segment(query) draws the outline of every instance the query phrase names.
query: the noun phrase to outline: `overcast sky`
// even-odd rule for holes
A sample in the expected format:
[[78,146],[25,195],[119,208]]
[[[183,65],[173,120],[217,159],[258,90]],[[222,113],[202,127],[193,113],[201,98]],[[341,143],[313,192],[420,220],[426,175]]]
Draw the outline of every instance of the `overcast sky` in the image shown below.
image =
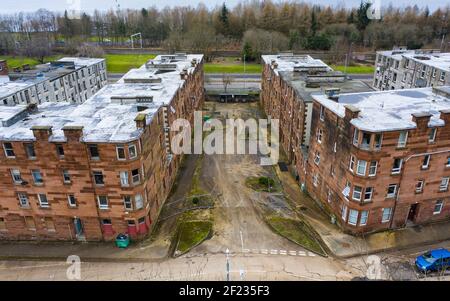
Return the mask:
[[[209,7],[213,7],[224,2],[231,7],[240,1],[238,0],[193,0],[189,1],[183,0],[0,0],[1,4],[1,13],[10,13],[22,11],[34,11],[40,8],[43,8],[54,11],[60,11],[69,10],[73,7],[72,3],[79,3],[82,11],[90,12],[96,9],[103,10],[107,10],[110,8],[117,7],[117,2],[124,8],[140,8],[154,6],[161,8],[166,6],[187,5],[195,6],[199,3],[203,2]],[[382,6],[386,6],[392,3],[396,6],[403,6],[416,4],[420,7],[428,6],[432,11],[438,7],[448,5],[449,1],[441,0],[378,0],[382,2]],[[358,6],[361,0],[305,0],[304,2],[319,4],[328,4],[335,5],[342,4],[346,7]]]

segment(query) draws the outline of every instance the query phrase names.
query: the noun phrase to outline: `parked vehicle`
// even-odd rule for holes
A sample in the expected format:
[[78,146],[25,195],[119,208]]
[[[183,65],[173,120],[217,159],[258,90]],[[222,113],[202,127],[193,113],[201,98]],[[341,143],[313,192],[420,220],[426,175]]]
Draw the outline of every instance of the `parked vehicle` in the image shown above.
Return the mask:
[[450,268],[450,251],[443,249],[438,249],[430,251],[424,254],[417,257],[415,263],[417,267],[421,272],[440,271]]

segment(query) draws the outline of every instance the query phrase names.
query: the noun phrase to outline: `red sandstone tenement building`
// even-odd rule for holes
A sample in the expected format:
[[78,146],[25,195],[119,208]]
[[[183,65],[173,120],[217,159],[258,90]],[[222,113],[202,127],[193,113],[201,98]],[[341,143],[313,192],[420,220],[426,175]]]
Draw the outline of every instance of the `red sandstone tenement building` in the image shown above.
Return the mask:
[[343,73],[334,71],[321,60],[314,59],[307,55],[295,55],[291,53],[285,53],[278,55],[264,55],[262,58],[264,66],[262,78],[261,104],[266,114],[272,118],[280,120],[280,143],[287,156],[287,159],[293,168],[293,172],[300,182],[305,184],[307,173],[305,162],[307,157],[310,140],[313,100],[310,94],[325,91],[329,93],[346,92],[359,92],[374,91],[369,85],[357,80],[348,80]]
[[403,227],[409,224],[423,224],[429,222],[450,219],[450,194],[449,190],[450,168],[450,87],[435,88],[431,88],[348,94],[332,97],[322,94],[313,95],[314,102],[311,131],[311,140],[307,165],[308,174],[306,186],[310,194],[333,212],[343,229],[353,234]]
[[107,86],[82,104],[48,102],[38,106],[0,106],[0,239],[19,240],[80,240],[95,241],[112,239],[119,233],[128,233],[134,238],[140,238],[149,232],[171,188],[179,167],[181,156],[172,155],[169,149],[171,134],[167,129],[175,118],[184,118],[193,122],[194,111],[201,107],[204,100],[203,77],[203,55],[160,55],[140,68],[131,70],[118,83]]

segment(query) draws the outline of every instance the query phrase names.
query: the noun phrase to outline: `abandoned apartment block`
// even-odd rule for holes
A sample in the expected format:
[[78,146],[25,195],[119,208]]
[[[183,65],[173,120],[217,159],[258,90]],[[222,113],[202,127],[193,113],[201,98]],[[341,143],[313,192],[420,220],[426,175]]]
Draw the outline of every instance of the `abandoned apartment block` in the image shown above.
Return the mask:
[[150,231],[171,188],[180,165],[181,156],[172,154],[170,148],[171,134],[168,128],[174,119],[184,118],[193,122],[194,111],[200,108],[204,100],[203,77],[203,55],[176,54],[159,56],[138,69],[131,69],[117,84],[108,85],[82,103],[49,101],[38,105],[0,106],[0,238],[14,240],[79,240],[96,241],[113,239],[118,233],[129,233],[132,238],[140,239]]

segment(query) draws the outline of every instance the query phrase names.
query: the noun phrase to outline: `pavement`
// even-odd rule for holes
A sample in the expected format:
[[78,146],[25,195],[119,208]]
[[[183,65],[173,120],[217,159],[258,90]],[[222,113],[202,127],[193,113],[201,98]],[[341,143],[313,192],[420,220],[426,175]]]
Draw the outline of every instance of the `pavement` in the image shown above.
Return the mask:
[[343,233],[336,225],[332,224],[329,216],[327,216],[314,200],[302,192],[298,184],[289,172],[281,172],[277,165],[276,171],[286,193],[291,200],[298,213],[317,233],[320,237],[322,241],[334,256],[340,258],[348,258],[379,253],[392,250],[400,250],[410,248],[417,246],[422,246],[450,240],[450,221],[431,224],[420,226],[415,226],[392,230],[368,234],[363,237],[358,237]]

